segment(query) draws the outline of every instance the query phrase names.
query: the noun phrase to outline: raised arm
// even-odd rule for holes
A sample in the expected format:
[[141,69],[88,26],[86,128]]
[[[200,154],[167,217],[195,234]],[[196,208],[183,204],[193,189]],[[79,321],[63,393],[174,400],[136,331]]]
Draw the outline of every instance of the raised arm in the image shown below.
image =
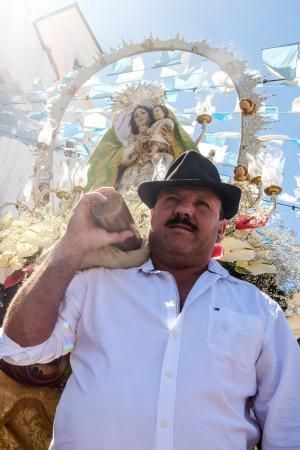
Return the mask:
[[57,320],[59,305],[70,282],[81,266],[83,259],[89,252],[110,244],[121,242],[132,235],[132,231],[124,231],[120,233],[109,233],[95,226],[90,211],[92,205],[96,202],[106,202],[105,191],[113,188],[102,188],[92,193],[85,194],[76,207],[71,217],[64,235],[57,243],[49,256],[17,293],[10,305],[3,323],[4,331],[8,337],[23,347],[35,346],[43,342],[51,335]]

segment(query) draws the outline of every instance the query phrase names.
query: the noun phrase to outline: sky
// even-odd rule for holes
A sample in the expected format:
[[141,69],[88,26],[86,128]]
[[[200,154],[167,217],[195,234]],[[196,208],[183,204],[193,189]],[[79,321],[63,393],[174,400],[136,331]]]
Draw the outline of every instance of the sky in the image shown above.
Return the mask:
[[[187,40],[202,39],[206,38],[212,41],[216,46],[224,44],[232,44],[235,51],[245,56],[253,50],[293,42],[299,42],[299,24],[300,4],[299,0],[287,0],[283,2],[279,0],[252,0],[248,2],[240,0],[212,0],[208,2],[201,0],[172,0],[172,2],[157,0],[146,1],[128,0],[123,1],[117,0],[77,0],[79,5],[101,45],[106,50],[119,44],[122,39],[140,40],[151,32],[165,38],[178,33],[184,36]],[[74,2],[64,0],[27,0],[34,18]]]
[[[140,41],[151,33],[161,39],[174,36],[178,33],[188,41],[208,39],[215,46],[229,45],[236,56],[241,57],[247,61],[250,68],[258,70],[268,79],[273,79],[261,61],[261,49],[293,43],[300,41],[299,30],[300,0],[263,0],[252,0],[248,2],[241,0],[210,0],[209,2],[201,0],[153,0],[149,1],[141,0],[77,0],[78,5],[102,48],[107,51],[120,45],[123,40]],[[279,121],[271,125],[265,134],[285,134],[300,140],[300,114],[289,114],[292,100],[300,95],[300,88],[291,88],[271,82],[266,85],[269,105],[279,106]],[[284,178],[291,181],[288,194],[292,196],[295,183],[291,183],[295,176],[300,175],[299,157],[300,149],[295,143],[285,142],[283,146],[286,157]],[[25,0],[33,20],[75,2],[65,0]],[[297,231],[300,240],[300,211],[282,207],[278,209],[283,212],[288,226]],[[0,0],[0,4],[6,1]]]

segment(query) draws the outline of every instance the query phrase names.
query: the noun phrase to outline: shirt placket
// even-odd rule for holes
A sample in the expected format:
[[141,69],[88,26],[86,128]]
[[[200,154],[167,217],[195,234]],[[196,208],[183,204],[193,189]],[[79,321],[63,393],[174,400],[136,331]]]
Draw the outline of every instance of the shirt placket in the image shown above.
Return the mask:
[[[155,450],[174,450],[174,421],[175,415],[176,393],[177,377],[182,338],[182,333],[186,309],[207,289],[217,281],[215,277],[206,272],[202,277],[201,282],[197,282],[188,296],[184,307],[178,316],[179,304],[179,295],[177,291],[177,301],[172,300],[165,302],[167,323],[169,334],[162,366],[158,404],[156,429]],[[197,291],[197,295],[192,295]]]
[[156,445],[155,450],[173,450],[174,422],[174,418],[176,395],[177,372],[178,366],[181,342],[182,314],[177,319],[173,327],[170,331],[167,344],[164,358],[162,368],[160,386],[160,393],[158,403],[156,433]]
[[180,352],[183,316],[182,312],[178,317],[179,303],[179,296],[177,292],[177,300],[170,300],[165,302],[166,312],[166,324],[169,331],[168,339],[162,366],[160,385],[160,390],[158,402],[156,430],[155,450],[172,450],[174,447],[173,439],[174,433],[174,418],[176,395],[177,372]]

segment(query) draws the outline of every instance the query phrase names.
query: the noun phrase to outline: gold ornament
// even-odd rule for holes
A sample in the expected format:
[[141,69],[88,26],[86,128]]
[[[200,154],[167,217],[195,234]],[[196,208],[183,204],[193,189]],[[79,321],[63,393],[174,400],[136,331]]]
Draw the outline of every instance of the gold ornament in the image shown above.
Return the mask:
[[249,115],[253,114],[256,110],[256,104],[250,99],[244,98],[240,100],[239,105],[241,110],[244,115]]
[[207,124],[211,123],[212,119],[212,116],[206,113],[204,113],[199,115],[198,115],[196,119],[199,124],[204,125],[202,124]]
[[255,185],[257,186],[261,185],[261,176],[259,175],[254,177],[250,180],[250,183]]
[[270,186],[266,187],[264,191],[266,195],[270,196],[274,195],[278,195],[282,192],[282,188],[276,185],[272,185]]

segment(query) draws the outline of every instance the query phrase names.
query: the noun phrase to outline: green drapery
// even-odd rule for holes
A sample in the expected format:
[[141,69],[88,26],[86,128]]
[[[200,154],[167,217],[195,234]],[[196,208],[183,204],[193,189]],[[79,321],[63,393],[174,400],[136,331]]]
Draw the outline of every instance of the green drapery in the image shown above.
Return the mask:
[[[85,190],[90,191],[102,186],[116,186],[117,178],[121,168],[122,144],[118,138],[113,128],[110,128],[105,134],[89,159],[88,182]],[[173,147],[175,160],[182,152],[190,149],[193,144],[193,140],[192,139],[179,123],[174,114],[170,112],[169,114],[175,124],[174,129],[174,137],[172,145]]]

